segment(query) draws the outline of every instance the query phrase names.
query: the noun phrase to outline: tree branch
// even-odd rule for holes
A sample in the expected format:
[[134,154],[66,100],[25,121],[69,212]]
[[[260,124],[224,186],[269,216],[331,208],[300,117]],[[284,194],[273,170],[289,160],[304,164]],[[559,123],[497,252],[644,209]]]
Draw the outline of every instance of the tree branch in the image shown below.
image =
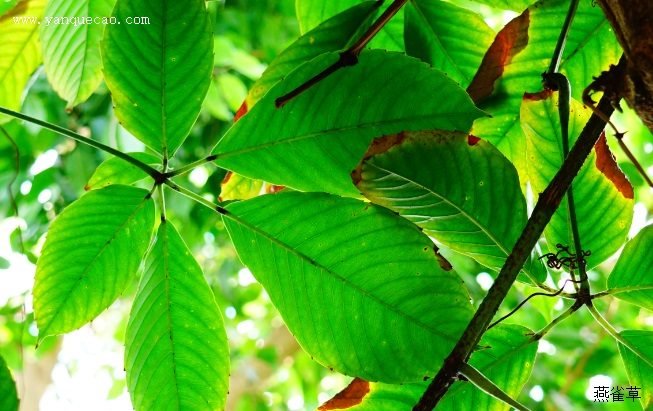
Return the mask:
[[[529,255],[560,203],[575,177],[593,148],[605,126],[605,122],[598,115],[593,114],[554,178],[541,195],[526,226],[494,283],[450,355],[446,358],[442,367],[420,400],[412,411],[431,411],[446,393],[453,383],[462,363],[468,360],[504,299]],[[603,96],[599,104],[598,108],[609,116],[613,110],[608,98]]]

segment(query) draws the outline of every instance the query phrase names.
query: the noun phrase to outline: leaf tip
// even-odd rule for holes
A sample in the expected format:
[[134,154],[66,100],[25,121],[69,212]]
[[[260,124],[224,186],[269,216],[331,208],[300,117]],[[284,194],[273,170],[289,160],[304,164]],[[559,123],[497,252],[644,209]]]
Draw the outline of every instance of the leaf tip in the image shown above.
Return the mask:
[[607,140],[604,131],[595,145],[596,157],[596,166],[599,171],[608,178],[625,198],[630,200],[634,199],[634,190],[632,185],[617,163],[615,158],[607,144]]

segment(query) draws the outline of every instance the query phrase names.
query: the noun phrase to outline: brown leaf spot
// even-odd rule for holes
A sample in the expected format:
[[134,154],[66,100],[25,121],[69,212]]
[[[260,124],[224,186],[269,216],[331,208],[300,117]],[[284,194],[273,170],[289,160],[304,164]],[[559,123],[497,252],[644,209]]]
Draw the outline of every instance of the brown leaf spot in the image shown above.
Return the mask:
[[92,188],[88,185],[89,184],[85,185],[84,190],[87,191],[88,191]]
[[475,145],[481,140],[480,138],[470,134],[468,136],[468,143],[470,146],[474,146]]
[[378,154],[384,153],[394,146],[402,144],[409,135],[405,132],[400,132],[402,133],[389,135],[374,139],[370,145],[362,160],[358,165],[351,173],[351,177],[355,185],[358,185],[362,178],[362,166],[364,161]]
[[272,194],[277,193],[281,191],[286,188],[286,186],[276,185],[266,185],[266,189],[265,190],[267,194]]
[[243,116],[248,112],[247,100],[245,100],[240,107],[236,113],[234,117],[234,123],[235,123]]
[[524,93],[523,100],[526,101],[540,101],[549,99],[553,94],[553,90],[546,89],[537,93]]
[[439,253],[439,250],[437,246],[434,246],[434,249],[435,255],[441,268],[445,271],[449,271],[453,270],[453,267],[449,261],[443,256]]
[[334,397],[322,405],[317,409],[320,411],[324,411],[351,408],[361,403],[363,399],[370,391],[369,382],[356,377],[348,386]]
[[633,187],[618,165],[607,144],[605,133],[604,131],[595,145],[596,156],[596,167],[602,173],[612,182],[625,198],[630,199],[634,199],[634,192]]
[[[225,176],[222,182],[221,183],[221,187],[223,187],[227,184],[231,177],[232,177],[233,173],[232,171],[228,171]],[[224,201],[222,197],[223,196],[219,196],[217,200],[221,202]]]
[[497,35],[493,43],[487,51],[477,72],[467,90],[473,101],[477,102],[491,94],[494,88],[495,81],[500,78],[503,74],[505,66],[509,64],[513,58],[525,48],[528,43],[528,30],[530,22],[529,14],[529,10],[527,10],[507,24]]

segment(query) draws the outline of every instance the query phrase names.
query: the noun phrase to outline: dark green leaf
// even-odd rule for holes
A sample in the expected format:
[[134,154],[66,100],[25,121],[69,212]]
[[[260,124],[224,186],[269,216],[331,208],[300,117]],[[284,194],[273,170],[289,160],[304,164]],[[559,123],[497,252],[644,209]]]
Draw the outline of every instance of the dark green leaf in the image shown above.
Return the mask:
[[34,289],[34,309],[39,331],[39,341],[49,335],[57,335],[75,330],[93,319],[109,306],[121,294],[136,272],[149,245],[154,223],[154,205],[147,190],[127,186],[113,185],[102,189],[91,191],[66,208],[51,225],[37,265]]
[[201,269],[175,228],[169,221],[160,225],[156,241],[146,260],[144,272],[132,309],[126,335],[125,363],[128,387],[136,411],[180,410],[224,410],[228,390],[229,374],[229,350],[222,317],[211,290],[205,280]]
[[384,208],[356,200],[319,193],[282,192],[228,205],[224,221],[240,257],[264,287],[292,333],[307,352],[319,362],[342,373],[370,380],[394,383],[420,381],[426,376],[433,376],[470,319],[472,311],[468,295],[458,276],[452,271],[442,270],[432,241],[414,225]]
[[[238,121],[213,150],[218,156],[216,164],[248,177],[307,191],[323,191],[344,195],[359,195],[350,181],[349,174],[360,160],[373,138],[406,130],[439,129],[468,131],[472,121],[483,114],[474,106],[466,93],[450,78],[416,59],[398,53],[371,50],[361,53],[359,64],[338,71],[280,109],[274,109],[274,99],[292,90],[338,59],[337,52],[321,56],[303,65],[274,87],[242,120]],[[436,94],[448,96],[444,100],[431,98]]]
[[[101,49],[104,75],[115,105],[115,115],[127,130],[144,143],[167,158],[172,156],[188,135],[199,113],[211,81],[213,62],[213,35],[204,0],[166,1],[149,3],[136,0],[118,0],[112,14],[120,23],[107,26],[101,44]],[[137,16],[147,16],[150,24],[127,24]]]
[[0,356],[0,410],[5,411],[18,411],[19,407],[19,401],[15,383],[10,371],[4,359]]

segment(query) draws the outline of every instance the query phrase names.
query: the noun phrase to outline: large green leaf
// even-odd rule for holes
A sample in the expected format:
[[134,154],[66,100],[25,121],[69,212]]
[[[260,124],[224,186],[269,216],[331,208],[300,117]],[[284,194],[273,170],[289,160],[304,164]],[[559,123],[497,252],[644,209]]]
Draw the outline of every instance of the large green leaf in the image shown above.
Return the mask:
[[10,371],[4,359],[0,355],[0,410],[7,411],[18,411],[19,407],[19,401],[15,383]]
[[[536,92],[542,89],[541,74],[547,70],[569,6],[569,0],[543,0],[532,6],[505,28],[497,37],[497,42],[506,48],[499,47],[484,60],[478,75],[488,87],[493,87],[493,93],[481,102],[479,107],[492,114],[492,118],[484,118],[476,121],[472,132],[478,136],[487,139],[501,150],[517,167],[522,183],[526,182],[527,167],[525,137],[519,124],[520,104],[524,92]],[[617,41],[601,9],[592,6],[591,1],[581,1],[567,40],[561,63],[561,70],[570,80],[573,96],[579,100],[587,85],[611,64],[616,64],[621,52]],[[499,81],[493,76],[484,78],[489,72],[500,75]]]
[[[0,106],[14,110],[20,109],[24,89],[27,85],[32,74],[41,63],[41,53],[38,38],[39,26],[38,22],[43,13],[46,0],[23,0],[6,14],[0,18]],[[0,124],[10,121],[10,117],[0,114]]]
[[653,225],[649,225],[641,230],[636,237],[627,243],[608,279],[607,286],[612,291],[621,291],[615,292],[614,296],[621,299],[648,309],[653,311],[653,252]]
[[154,223],[154,205],[147,190],[126,186],[113,185],[99,190],[91,191],[66,208],[51,225],[37,265],[35,283],[33,292],[35,316],[39,330],[39,341],[49,335],[61,334],[75,330],[93,319],[109,306],[121,294],[136,272],[149,245]]
[[[581,244],[584,251],[590,250],[592,255],[587,258],[588,269],[604,261],[617,251],[625,241],[631,224],[633,212],[633,189],[622,173],[620,178],[611,172],[620,173],[617,165],[603,139],[597,145],[584,164],[572,185]],[[529,161],[528,176],[535,194],[543,192],[560,168],[564,160],[561,135],[557,93],[543,92],[535,95],[526,95],[522,104],[521,117],[522,126],[527,136],[527,150]],[[550,252],[557,253],[557,243],[574,249],[571,227],[568,216],[566,196],[544,231]],[[591,111],[572,99],[569,129],[569,145],[573,145],[590,116]],[[611,163],[612,167],[604,168],[605,163]]]
[[[373,138],[406,130],[439,129],[468,131],[473,120],[483,114],[473,104],[466,93],[450,78],[416,59],[401,54],[376,50],[361,52],[359,64],[338,71],[280,109],[274,109],[274,99],[292,90],[338,59],[337,52],[323,55],[301,66],[273,88],[248,114],[235,124],[213,150],[218,165],[248,177],[307,191],[323,191],[345,195],[359,195],[350,181],[349,174],[360,160]],[[446,95],[447,99],[435,99],[433,95]]]
[[357,200],[319,193],[282,192],[228,205],[224,221],[241,259],[265,288],[290,330],[305,350],[318,362],[339,372],[369,380],[395,383],[420,381],[426,376],[433,376],[460,336],[472,314],[469,296],[456,273],[440,268],[438,255],[431,240],[414,225],[387,209]]
[[[473,354],[470,363],[510,396],[515,399],[529,378],[534,365],[538,344],[527,334],[531,331],[522,326],[516,325],[501,324],[487,331],[479,345],[489,347]],[[410,411],[420,398],[430,383],[429,381],[414,384],[396,385],[377,383],[368,383],[369,392],[364,389],[358,391],[364,394],[357,405],[347,408],[351,411]],[[476,410],[493,411],[506,411],[511,408],[506,404],[489,396],[473,385],[467,382],[456,382],[449,390],[438,406],[437,411],[472,411]],[[323,410],[339,409],[335,406],[338,396],[328,402],[318,409]],[[347,389],[340,394],[346,393]]]
[[[365,0],[333,0],[329,1],[317,0],[296,0],[296,10],[301,32],[306,33],[328,19],[364,1]],[[404,51],[404,45],[403,35],[404,31],[403,10],[400,10],[383,28],[375,37],[370,44],[370,47],[396,51]],[[385,8],[392,2],[386,1],[383,8]]]
[[[41,38],[45,71],[51,84],[60,96],[67,101],[69,109],[83,102],[92,94],[99,84],[102,78],[99,42],[105,27],[101,20],[110,15],[116,0],[49,0],[44,13],[44,21],[41,27]],[[70,24],[64,24],[59,22],[62,16],[75,21]],[[89,24],[87,18],[91,19]]]
[[[653,368],[650,364],[653,359],[653,332],[640,330],[625,330],[620,333],[629,343],[634,345],[638,350],[648,358],[648,362],[643,359],[621,343],[618,343],[618,348],[626,370],[630,385],[639,388],[638,393],[641,397],[640,402],[644,410],[649,410],[653,409]],[[627,391],[623,394],[628,395]]]
[[347,48],[356,40],[358,35],[371,24],[371,20],[377,15],[381,3],[377,1],[366,1],[343,12],[325,21],[302,36],[282,52],[272,61],[263,74],[252,86],[246,100],[245,110],[250,109],[277,83],[290,72],[302,64],[324,53],[331,52]]
[[[354,182],[363,195],[375,203],[391,209],[423,228],[425,232],[453,250],[470,256],[493,270],[500,270],[526,224],[527,217],[525,200],[522,194],[515,168],[496,148],[487,142],[465,134],[440,131],[426,131],[415,133],[405,133],[376,140],[353,175]],[[546,280],[546,272],[541,264],[537,263],[539,269],[531,273],[541,281]]]
[[10,10],[17,5],[18,1],[19,0],[7,0],[0,2],[0,17],[1,17]]
[[[167,158],[172,156],[186,138],[199,114],[201,106],[210,85],[213,65],[213,35],[204,0],[165,1],[118,0],[112,14],[121,24],[107,25],[101,44],[101,52],[105,79],[112,94],[116,116],[127,130],[144,143]],[[136,16],[148,16],[150,24],[127,24]]]
[[471,11],[440,0],[412,0],[405,6],[405,20],[406,28],[405,35],[406,51],[409,55],[417,57],[446,73],[463,87],[467,87],[476,73],[487,50],[492,43],[495,33],[485,22],[481,16]]
[[[132,164],[118,157],[114,157],[100,164],[86,185],[85,190],[95,189],[104,187],[114,184],[129,185],[139,181],[149,176],[146,172]],[[136,159],[149,165],[160,169],[162,160],[158,157],[150,154],[140,152],[126,153]]]
[[136,411],[181,410],[224,410],[228,390],[229,370],[229,352],[226,334],[220,310],[198,264],[171,222],[163,222],[159,228],[156,241],[146,260],[144,272],[132,309],[126,335],[125,367],[127,372],[127,384]]

